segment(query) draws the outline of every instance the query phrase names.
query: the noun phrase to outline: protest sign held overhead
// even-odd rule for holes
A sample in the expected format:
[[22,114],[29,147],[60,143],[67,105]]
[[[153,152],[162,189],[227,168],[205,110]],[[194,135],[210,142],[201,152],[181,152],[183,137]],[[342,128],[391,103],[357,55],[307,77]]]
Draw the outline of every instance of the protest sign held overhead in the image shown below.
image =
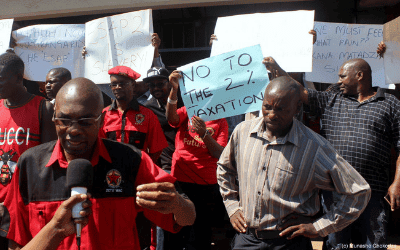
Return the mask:
[[6,52],[6,51],[9,47],[13,22],[13,19],[2,19],[4,20],[0,20],[0,54]]
[[384,60],[385,75],[386,83],[389,84],[393,84],[400,83],[400,72],[399,68],[400,62],[400,18],[396,18],[396,19],[389,22],[383,25],[383,40],[386,46],[386,51],[383,56]]
[[154,54],[154,48],[151,44],[151,33],[153,33],[152,10],[143,10],[97,19],[86,23],[86,35],[85,44],[87,53],[85,65],[85,76],[96,83],[105,83],[109,82],[108,70],[116,66],[121,65],[129,67],[142,75],[142,79],[146,74],[147,70],[151,67]]
[[84,45],[85,33],[84,24],[69,25],[37,25],[25,27],[13,32],[13,36],[18,46],[14,48],[17,55],[19,55],[25,64],[25,78],[29,80],[38,81],[44,81],[49,70],[58,67],[63,67],[69,69],[73,77],[78,77],[83,76],[84,60],[82,59],[81,52]]
[[261,110],[264,92],[269,80],[266,68],[262,63],[263,58],[260,45],[257,45],[246,48],[233,51],[198,61],[178,68],[182,73],[182,79],[180,79],[180,85],[181,95],[187,110],[189,116],[197,115],[205,121],[214,120],[254,111]]
[[313,56],[313,71],[306,74],[306,80],[309,81],[327,83],[336,83],[338,80],[339,69],[343,63],[351,59],[361,58],[367,61],[370,65],[372,69],[373,86],[387,87],[385,83],[383,59],[380,59],[376,51],[378,45],[382,40],[383,32],[382,25],[348,24],[338,23],[315,22],[314,30],[317,32],[317,40],[314,45]]
[[278,61],[282,68],[289,72],[310,72],[312,69],[312,45],[313,37],[308,32],[313,29],[314,23],[314,11],[289,11],[287,12],[262,13],[222,17],[218,18],[214,33],[217,37],[212,46],[211,56],[218,55],[227,52],[258,44],[260,44],[264,57],[271,56]]

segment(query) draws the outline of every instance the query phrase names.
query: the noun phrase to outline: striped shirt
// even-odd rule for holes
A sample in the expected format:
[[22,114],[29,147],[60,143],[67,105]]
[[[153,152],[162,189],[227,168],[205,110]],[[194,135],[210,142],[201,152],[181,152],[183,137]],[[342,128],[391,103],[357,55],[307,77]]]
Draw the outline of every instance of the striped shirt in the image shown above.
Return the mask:
[[364,209],[370,198],[370,187],[360,174],[341,157],[327,140],[312,131],[293,118],[293,125],[290,131],[285,137],[269,142],[263,125],[263,116],[249,121],[241,122],[234,131],[218,162],[217,177],[224,203],[230,217],[239,209],[243,211],[247,225],[252,228],[267,230],[275,230],[283,218],[293,213],[312,216],[318,212],[320,207],[319,189],[335,191],[342,196],[341,200],[326,214],[313,223],[320,236],[324,236],[343,229],[357,218]]

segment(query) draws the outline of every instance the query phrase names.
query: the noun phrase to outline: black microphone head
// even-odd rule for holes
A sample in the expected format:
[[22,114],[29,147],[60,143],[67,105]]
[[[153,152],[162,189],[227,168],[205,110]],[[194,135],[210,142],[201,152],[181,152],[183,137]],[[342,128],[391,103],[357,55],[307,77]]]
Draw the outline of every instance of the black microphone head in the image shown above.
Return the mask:
[[66,183],[68,188],[77,187],[86,187],[88,188],[92,186],[93,182],[93,167],[90,161],[89,161],[85,159],[73,159],[69,164],[67,170],[67,174]]

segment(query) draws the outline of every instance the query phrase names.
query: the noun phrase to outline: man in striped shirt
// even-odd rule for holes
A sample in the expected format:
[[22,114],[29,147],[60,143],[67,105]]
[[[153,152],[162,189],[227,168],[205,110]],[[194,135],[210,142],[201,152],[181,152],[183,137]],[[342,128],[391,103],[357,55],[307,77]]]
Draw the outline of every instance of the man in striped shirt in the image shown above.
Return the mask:
[[[274,79],[267,87],[264,98],[262,108],[263,117],[243,122],[235,129],[227,146],[224,150],[218,163],[217,177],[224,203],[233,227],[239,232],[233,241],[233,249],[312,249],[310,238],[327,235],[342,229],[357,219],[369,201],[370,195],[370,187],[360,174],[341,157],[327,140],[315,133],[293,118],[300,109],[302,103],[300,99],[300,87],[292,78],[285,76]],[[334,191],[341,196],[340,201],[331,207],[330,211],[320,218],[311,219],[320,209],[319,189]]]

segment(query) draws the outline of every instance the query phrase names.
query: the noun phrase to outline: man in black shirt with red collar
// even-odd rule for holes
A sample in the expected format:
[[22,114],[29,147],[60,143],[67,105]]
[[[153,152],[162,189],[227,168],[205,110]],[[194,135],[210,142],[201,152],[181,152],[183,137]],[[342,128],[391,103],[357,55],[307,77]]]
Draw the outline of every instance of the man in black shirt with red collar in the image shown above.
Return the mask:
[[[0,235],[5,236],[14,242],[10,249],[18,249],[29,242],[52,217],[64,199],[69,198],[71,190],[66,187],[66,169],[71,160],[79,158],[90,160],[94,168],[93,187],[88,191],[92,194],[93,216],[89,218],[89,222],[82,232],[82,249],[140,249],[135,220],[137,213],[143,211],[147,218],[163,228],[175,232],[179,230],[181,226],[189,225],[194,222],[195,213],[193,203],[177,193],[173,183],[175,179],[156,166],[147,154],[130,145],[99,138],[98,133],[101,126],[103,116],[102,112],[103,103],[101,91],[93,82],[84,78],[78,78],[72,80],[63,86],[57,96],[54,115],[53,119],[56,125],[58,140],[40,145],[25,152],[20,159],[16,168],[15,177],[11,181],[12,192],[8,193],[4,203],[6,211],[0,226]],[[76,245],[75,237],[70,236],[62,241],[58,249],[71,249]]]

